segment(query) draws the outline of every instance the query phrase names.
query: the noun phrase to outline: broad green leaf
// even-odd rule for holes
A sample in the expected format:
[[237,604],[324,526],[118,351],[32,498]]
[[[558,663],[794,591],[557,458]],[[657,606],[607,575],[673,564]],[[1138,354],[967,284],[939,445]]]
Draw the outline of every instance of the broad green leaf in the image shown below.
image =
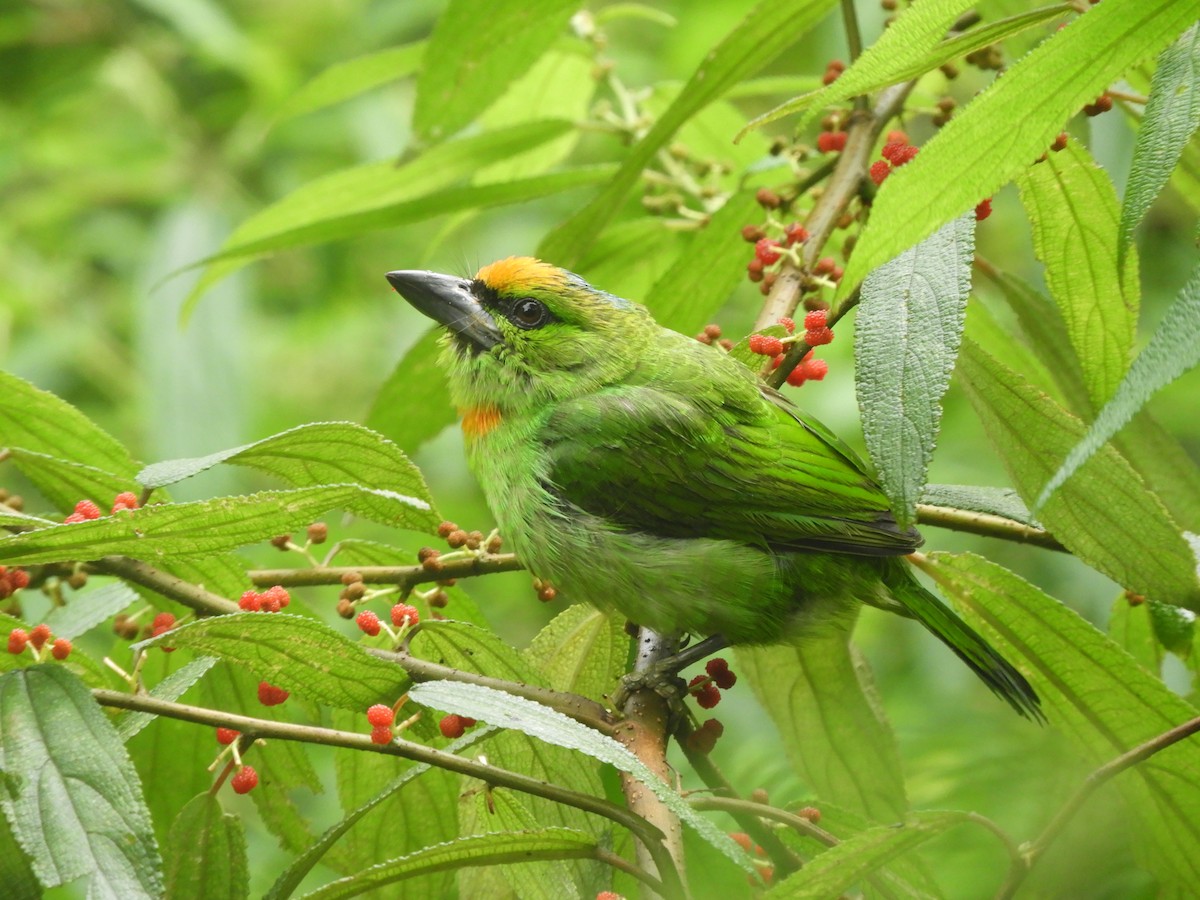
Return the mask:
[[[1074,555],[1127,588],[1164,601],[1191,606],[1200,605],[1192,555],[1179,530],[1159,500],[1147,488],[1128,462],[1109,446],[1094,455],[1040,510],[1037,517]],[[1069,450],[1081,440],[1086,430],[1082,422],[968,340],[960,353],[958,373],[962,386],[1024,500],[1035,498]]]
[[117,734],[82,682],[58,665],[43,665],[0,675],[0,768],[4,781],[0,806],[42,886],[48,888],[86,878],[89,897],[158,898],[162,892],[159,854],[138,778]]
[[540,257],[569,268],[576,265],[589,245],[617,213],[652,158],[690,118],[739,81],[766,66],[800,38],[834,6],[834,0],[767,0],[758,5],[708,54],[671,105],[657,120],[650,130],[632,149],[603,192],[548,236],[539,248]]
[[380,388],[366,419],[366,425],[393,441],[406,453],[412,454],[424,443],[455,422],[456,418],[443,371],[439,363],[440,343],[436,338],[441,331],[440,326],[428,331],[411,347]]
[[[407,768],[393,779],[378,793],[348,814],[340,821],[331,827],[290,866],[281,874],[264,897],[264,900],[284,900],[292,895],[304,878],[326,853],[348,832],[369,814],[378,809],[386,809],[389,801],[399,796],[403,804],[407,799],[405,788],[434,769],[429,764],[419,763]],[[490,736],[495,730],[486,727],[473,730],[444,748],[445,752],[458,754]]]
[[11,462],[38,490],[57,510],[70,511],[80,500],[91,499],[103,509],[111,507],[113,499],[119,493],[136,489],[136,485],[132,480],[95,467],[20,448],[14,447],[9,449]]
[[411,75],[416,72],[426,48],[424,40],[365,54],[329,67],[297,90],[281,107],[276,118],[277,122],[305,114],[338,103],[395,80]]
[[780,733],[792,768],[816,795],[879,822],[891,822],[903,818],[909,808],[896,740],[879,707],[869,670],[851,646],[845,633],[815,635],[800,642],[764,647],[737,647],[738,673],[749,681],[761,705],[767,710]]
[[241,821],[237,816],[224,813],[217,798],[208,791],[198,795],[181,810],[171,827],[165,862],[166,898],[170,900],[233,900],[249,895],[249,878],[246,841]]
[[1193,25],[1175,43],[1160,54],[1151,84],[1151,88],[1138,133],[1121,211],[1120,228],[1120,249],[1123,254],[1132,243],[1135,229],[1169,178],[1193,134],[1200,125],[1200,25]]
[[1149,609],[1150,617],[1156,639],[1167,650],[1182,658],[1188,657],[1192,652],[1194,644],[1196,615],[1189,610],[1150,599],[1145,604]]
[[855,328],[856,387],[866,444],[901,529],[912,524],[940,429],[942,397],[948,387],[965,321],[967,298],[970,292],[975,220],[970,214],[946,225],[929,238],[873,271],[864,282]]
[[[999,651],[1028,675],[1041,696],[1050,723],[1060,729],[1092,766],[1101,764],[1196,716],[1196,709],[1166,688],[1160,680],[1078,615],[1006,569],[974,555],[932,554],[923,567],[973,623],[989,631]],[[1200,840],[1200,742],[1185,739],[1115,778],[1112,789],[1124,796],[1132,823],[1127,833],[1145,867],[1160,878],[1159,888],[1165,895],[1185,895],[1200,879],[1200,857],[1193,851]]]
[[563,31],[578,5],[570,0],[492,0],[484,12],[474,0],[453,0],[437,19],[424,56],[413,114],[413,127],[423,139],[437,141],[462,129],[547,51]]
[[198,458],[165,461],[148,466],[138,474],[139,483],[148,488],[156,488],[183,480],[220,463],[241,464],[280,477],[296,488],[326,484],[356,484],[380,493],[366,493],[347,504],[347,509],[374,521],[433,531],[441,519],[432,507],[432,498],[420,472],[394,443],[366,427],[348,422],[331,422],[302,425],[256,442]]
[[191,649],[200,653],[221,658],[250,671],[259,678],[288,691],[326,705],[361,711],[378,702],[393,703],[403,692],[409,680],[400,667],[366,653],[362,647],[318,620],[280,613],[237,613],[199,619],[134,646],[139,647],[161,646]]
[[585,604],[573,604],[560,613],[538,633],[522,655],[545,677],[549,687],[574,693],[599,701],[615,689],[619,678],[625,673],[631,641],[625,631],[622,617],[609,615]]
[[132,478],[138,466],[124,446],[92,422],[77,409],[53,394],[39,389],[26,381],[6,372],[0,371],[0,447],[15,447],[96,468],[120,478]]
[[44,620],[51,628],[56,637],[73,639],[91,630],[137,600],[138,594],[124,582],[116,582],[76,594],[64,605],[54,607]]
[[1017,493],[1010,488],[983,487],[964,485],[927,484],[921,498],[922,503],[934,506],[949,507],[999,516],[1036,527],[1040,527]]
[[738,232],[745,223],[755,221],[760,212],[752,192],[740,192],[729,198],[701,231],[697,232],[675,263],[655,284],[644,302],[661,325],[687,334],[700,330],[727,301],[745,274],[750,248],[740,240]]
[[79,559],[90,560],[117,553],[152,562],[162,561],[169,564],[180,555],[197,556],[235,548],[303,528],[330,510],[361,502],[366,493],[395,504],[395,521],[406,520],[412,507],[397,495],[361,488],[356,485],[328,485],[193,502],[154,505],[78,523],[59,524],[0,538],[0,563],[20,565]]
[[1011,67],[961,111],[924,146],[919,156],[892,174],[883,184],[873,206],[872,215],[857,244],[836,296],[842,300],[875,268],[921,240],[995,192],[1045,151],[1067,121],[1135,63],[1159,51],[1200,17],[1200,0],[1140,0],[1100,3],[1051,36]]
[[[193,659],[164,678],[148,691],[147,695],[154,698],[169,701],[175,701],[206,674],[218,661],[215,657],[204,656]],[[127,711],[116,723],[117,732],[122,740],[128,742],[156,718],[153,714],[139,711]]]
[[664,783],[633,753],[613,739],[541,704],[484,686],[458,682],[442,681],[415,685],[409,693],[414,701],[434,708],[454,711],[500,727],[513,729],[551,744],[580,752],[629,774],[650,789],[676,817],[705,837],[711,847],[721,852],[748,872],[755,871],[749,857],[732,841],[707,820],[702,818],[669,786]]
[[531,832],[502,832],[464,837],[379,864],[359,874],[333,882],[303,896],[307,900],[333,900],[350,897],[406,879],[431,872],[452,871],[466,867],[483,866],[547,859],[592,858],[597,844],[591,835],[569,829],[548,827]]
[[423,622],[420,632],[412,639],[410,651],[414,656],[471,672],[546,687],[546,682],[533,666],[517,651],[503,641],[489,629],[462,622],[446,621]]
[[1163,649],[1155,637],[1148,604],[1144,602],[1131,602],[1128,595],[1121,593],[1114,602],[1109,619],[1108,631],[1109,637],[1139,662],[1148,671],[1156,675],[1161,673]]
[[1031,220],[1035,253],[1044,264],[1046,282],[1060,311],[1094,409],[1106,402],[1127,370],[1137,321],[1139,294],[1136,253],[1119,253],[1117,230],[1119,212],[1115,191],[1109,178],[1078,142],[1071,141],[1065,150],[1050,154],[1044,163],[1030,167],[1018,180],[1022,199]]
[[912,853],[916,847],[954,826],[969,820],[967,813],[955,811],[929,811],[912,814],[904,822],[875,826],[843,840],[837,845],[822,852],[806,863],[802,869],[764,894],[764,900],[820,900],[841,895],[885,866]]
[[1040,493],[1036,505],[1040,506],[1123,427],[1141,409],[1154,393],[1200,363],[1200,267],[1196,267],[1188,282],[1170,307],[1152,338],[1136,359],[1110,399],[1101,409],[1081,441],[1071,451]]
[[18,843],[4,815],[0,814],[0,883],[16,898],[34,898],[42,896],[42,889],[33,871],[31,862]]

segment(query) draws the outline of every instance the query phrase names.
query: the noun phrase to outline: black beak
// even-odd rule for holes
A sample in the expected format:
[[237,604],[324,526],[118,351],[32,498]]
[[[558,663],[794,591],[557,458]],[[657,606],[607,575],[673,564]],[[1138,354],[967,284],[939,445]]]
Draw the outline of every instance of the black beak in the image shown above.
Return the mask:
[[395,290],[419,311],[438,322],[482,350],[488,350],[504,339],[492,317],[482,306],[470,290],[470,282],[460,278],[421,270],[400,270],[387,273],[386,278]]

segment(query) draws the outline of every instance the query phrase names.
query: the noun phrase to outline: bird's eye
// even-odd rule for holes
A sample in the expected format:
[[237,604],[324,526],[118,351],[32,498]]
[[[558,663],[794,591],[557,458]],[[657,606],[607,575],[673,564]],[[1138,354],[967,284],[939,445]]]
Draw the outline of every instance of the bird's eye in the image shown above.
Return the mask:
[[542,326],[551,318],[550,313],[544,304],[531,298],[525,298],[516,301],[512,306],[509,318],[518,326],[524,329],[534,329]]

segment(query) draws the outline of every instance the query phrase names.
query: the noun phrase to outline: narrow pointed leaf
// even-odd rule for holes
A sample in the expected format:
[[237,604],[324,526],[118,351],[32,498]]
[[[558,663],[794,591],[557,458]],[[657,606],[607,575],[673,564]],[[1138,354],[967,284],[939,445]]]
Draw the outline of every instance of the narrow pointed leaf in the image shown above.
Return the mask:
[[58,665],[43,665],[0,675],[0,770],[3,774],[0,806],[42,886],[50,888],[83,878],[87,881],[89,897],[158,898],[162,892],[159,855],[138,777],[117,734],[82,682]]
[[940,427],[942,397],[949,384],[965,321],[966,303],[970,290],[974,240],[974,215],[968,215],[948,224],[929,238],[872,272],[864,282],[855,331],[856,384],[866,443],[901,529],[912,525]]
[[203,792],[185,805],[172,824],[165,863],[166,897],[181,900],[231,900],[249,896],[249,878],[246,842],[241,820],[236,816],[224,813],[217,798],[209,792]]
[[55,637],[73,639],[89,631],[138,600],[138,594],[124,582],[116,582],[73,595],[69,603],[53,608],[43,621],[51,627]]
[[289,97],[277,114],[277,122],[312,112],[346,100],[379,86],[413,74],[418,68],[426,48],[424,40],[365,54],[329,67],[320,73]]
[[1134,362],[1109,401],[1100,411],[1080,443],[1076,445],[1042,490],[1036,503],[1040,506],[1125,425],[1137,414],[1154,393],[1200,363],[1200,267],[1196,267],[1188,282],[1167,312],[1151,340]]
[[[215,657],[198,657],[185,664],[157,683],[147,693],[149,697],[169,701],[175,701],[204,676],[218,661]],[[117,732],[123,741],[127,742],[139,733],[156,718],[153,714],[137,711],[127,711],[116,723]]]
[[1041,527],[1015,490],[1008,488],[986,487],[959,485],[927,484],[921,498],[923,504],[960,509],[1004,517],[1030,526]]
[[1068,119],[1097,96],[1130,67],[1161,50],[1200,17],[1200,0],[1132,0],[1095,5],[1018,61],[962,110],[923,147],[919,156],[887,178],[876,199],[871,218],[855,248],[838,289],[837,299],[847,296],[871,270],[915,244],[994,193],[1045,151]]

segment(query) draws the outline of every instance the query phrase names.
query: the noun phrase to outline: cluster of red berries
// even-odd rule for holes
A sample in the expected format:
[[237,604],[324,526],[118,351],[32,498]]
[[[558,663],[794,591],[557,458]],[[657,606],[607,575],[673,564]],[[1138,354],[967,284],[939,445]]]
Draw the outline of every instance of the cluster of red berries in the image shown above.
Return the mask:
[[498,534],[493,534],[486,538],[481,531],[467,531],[459,527],[456,523],[449,521],[442,521],[437,528],[438,535],[447,541],[448,545],[453,549],[465,548],[472,551],[477,551],[482,549],[491,554],[499,553],[502,545],[502,540]]
[[1084,106],[1082,110],[1085,115],[1089,117],[1094,117],[1111,110],[1113,107],[1113,101],[1111,96],[1106,92],[1097,97],[1095,101]]
[[[390,613],[392,624],[398,629],[408,629],[420,623],[419,611],[413,605],[398,603],[392,606]],[[356,623],[360,630],[370,636],[377,636],[383,628],[383,624],[375,612],[365,609],[356,616]]]
[[790,259],[794,264],[798,264],[798,257],[789,249],[803,243],[810,237],[809,232],[796,221],[782,227],[782,240],[771,239],[763,226],[753,225],[744,226],[741,233],[744,240],[755,245],[754,256],[747,265],[748,278],[753,283],[759,283],[761,292],[764,296],[769,293],[775,282],[778,273],[765,271],[785,258]]
[[[150,637],[157,637],[169,631],[175,627],[176,622],[176,618],[172,613],[166,612],[161,612],[155,616],[150,627]],[[168,653],[175,652],[173,647],[162,646],[163,651]]]
[[18,628],[11,630],[8,639],[8,652],[15,655],[23,653],[27,646],[32,646],[35,652],[36,657],[40,662],[44,657],[44,649],[49,644],[49,653],[55,659],[61,661],[68,657],[72,649],[71,642],[65,638],[56,638],[51,643],[52,633],[51,627],[43,623],[36,626],[28,631]]
[[907,134],[900,130],[892,130],[887,133],[884,145],[881,151],[881,159],[874,162],[869,169],[870,178],[876,185],[880,185],[891,173],[895,167],[901,166],[912,160],[918,154],[919,150],[917,146],[910,144]]
[[367,709],[366,715],[369,723],[372,727],[371,738],[373,743],[383,745],[391,743],[393,736],[392,728],[395,717],[395,709],[383,704],[376,704]]
[[24,569],[16,568],[9,569],[5,566],[0,565],[0,600],[8,598],[18,590],[28,586],[30,579],[28,572]]
[[265,706],[273,706],[281,704],[289,698],[290,692],[261,680],[256,691],[260,703]]
[[[98,505],[93,501],[87,499],[77,502],[73,512],[64,519],[64,524],[71,524],[100,518],[103,514]],[[115,497],[109,513],[114,514],[123,510],[133,510],[139,508],[138,497],[132,492],[122,492]]]
[[245,611],[277,613],[290,604],[290,596],[288,591],[279,585],[275,585],[262,592],[251,590],[244,592],[238,602],[238,607]]
[[819,134],[817,140],[817,149],[822,153],[829,153],[842,152],[845,148],[847,136],[847,131],[837,130],[835,131],[824,131]]
[[833,83],[845,71],[846,67],[845,63],[835,59],[830,61],[827,65],[826,70],[822,77],[822,84],[827,86]]
[[258,776],[256,770],[252,767],[248,765],[242,765],[230,780],[231,787],[237,794],[246,794],[257,786],[258,782]]
[[444,737],[451,739],[459,738],[465,733],[465,729],[477,724],[477,720],[467,717],[455,714],[448,714],[439,721],[439,729]]
[[[817,309],[807,313],[804,320],[805,330],[803,340],[810,348],[830,343],[833,339],[833,334],[827,323],[827,310]],[[828,361],[813,358],[813,351],[809,350],[788,376],[787,383],[797,387],[809,380],[819,381],[824,379],[828,372]],[[754,334],[748,340],[749,349],[756,354],[773,357],[773,368],[778,368],[783,361],[788,341],[770,335]],[[786,318],[779,321],[790,334],[794,332],[795,322]]]
[[686,743],[689,750],[703,754],[708,754],[713,750],[717,741],[724,734],[724,726],[720,721],[714,718],[710,718],[703,723],[687,737]]
[[688,690],[701,708],[708,709],[715,707],[721,700],[720,689],[730,689],[737,682],[737,676],[729,668],[728,662],[722,658],[718,657],[709,660],[706,664],[706,675],[696,675],[688,684]]

